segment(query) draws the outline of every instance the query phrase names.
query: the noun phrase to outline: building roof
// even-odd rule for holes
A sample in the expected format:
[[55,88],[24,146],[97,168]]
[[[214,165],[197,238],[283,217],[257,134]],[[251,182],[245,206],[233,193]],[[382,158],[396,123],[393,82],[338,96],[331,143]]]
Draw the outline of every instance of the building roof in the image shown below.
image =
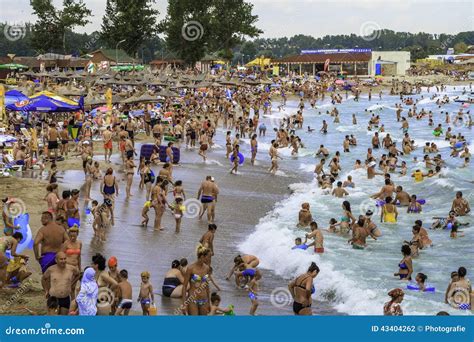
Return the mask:
[[117,62],[116,59],[118,59],[120,63],[137,63],[138,61],[127,54],[124,50],[120,49],[116,50],[117,49],[101,49],[90,52],[89,55],[94,55],[98,53],[102,53],[105,57],[112,61]]
[[151,65],[155,65],[172,64],[184,64],[184,61],[180,59],[165,59],[161,60],[161,59],[159,60],[154,60],[149,63]]
[[306,54],[296,55],[287,57],[274,61],[275,64],[295,63],[300,64],[311,63],[325,63],[326,60],[329,59],[331,63],[338,63],[365,62],[369,62],[371,58],[371,52],[353,52],[351,53],[338,53]]

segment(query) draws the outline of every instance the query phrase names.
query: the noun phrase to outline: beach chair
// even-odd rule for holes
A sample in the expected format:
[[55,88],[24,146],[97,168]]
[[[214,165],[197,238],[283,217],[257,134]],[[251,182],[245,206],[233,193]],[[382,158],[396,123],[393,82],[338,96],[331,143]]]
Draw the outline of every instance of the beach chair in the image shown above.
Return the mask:
[[0,176],[4,177],[8,177],[12,171],[17,171],[22,172],[24,167],[20,165],[16,165],[16,164],[13,159],[10,155],[4,155],[4,160],[0,162]]

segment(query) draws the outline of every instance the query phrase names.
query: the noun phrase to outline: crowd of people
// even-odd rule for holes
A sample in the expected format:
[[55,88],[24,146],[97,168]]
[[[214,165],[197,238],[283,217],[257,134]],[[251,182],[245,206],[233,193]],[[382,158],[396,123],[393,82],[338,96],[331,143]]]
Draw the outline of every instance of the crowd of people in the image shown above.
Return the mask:
[[[162,217],[167,210],[171,211],[176,223],[175,232],[180,233],[182,219],[186,211],[185,202],[190,196],[183,181],[175,177],[176,148],[194,149],[205,163],[220,127],[224,129],[226,157],[232,161],[229,173],[238,177],[242,158],[242,139],[250,138],[250,164],[254,166],[258,153],[258,139],[269,133],[260,115],[271,112],[274,101],[281,100],[278,110],[283,109],[289,96],[300,96],[298,110],[279,122],[268,152],[268,173],[275,175],[280,167],[281,149],[288,148],[295,157],[304,144],[297,132],[304,129],[305,107],[314,108],[329,95],[334,108],[326,113],[337,125],[340,114],[336,105],[342,102],[343,90],[328,92],[324,82],[290,82],[274,88],[264,86],[235,88],[231,96],[221,87],[186,92],[179,100],[165,99],[157,117],[154,106],[142,103],[143,116],[133,117],[127,107],[114,108],[112,112],[76,113],[70,115],[61,123],[41,115],[31,115],[28,124],[30,134],[26,137],[19,128],[23,123],[14,112],[7,130],[18,137],[11,154],[2,147],[2,162],[11,159],[25,171],[34,170],[47,179],[44,211],[41,215],[41,227],[34,235],[34,256],[40,265],[49,314],[110,315],[128,315],[133,306],[133,286],[128,280],[129,270],[118,268],[118,259],[97,253],[90,261],[81,259],[83,242],[77,237],[87,223],[81,221],[82,209],[88,210],[92,216],[91,225],[98,241],[106,244],[108,232],[115,224],[118,213],[114,210],[116,198],[138,196],[136,191],[144,190],[145,196],[139,224],[148,226],[152,208],[154,212],[153,230],[162,231]],[[366,168],[368,180],[383,176],[385,184],[371,197],[380,209],[380,222],[396,224],[401,215],[413,215],[412,238],[401,246],[402,258],[396,268],[395,276],[404,281],[415,281],[421,292],[425,290],[426,274],[415,273],[416,265],[414,258],[423,258],[423,251],[432,245],[428,231],[437,228],[449,229],[451,238],[460,237],[458,228],[467,223],[458,221],[470,213],[470,205],[459,190],[445,216],[438,218],[430,226],[415,217],[423,211],[418,194],[409,194],[391,178],[394,173],[413,177],[415,183],[439,175],[445,164],[435,143],[427,143],[423,150],[427,174],[419,170],[407,175],[407,159],[417,147],[409,127],[411,120],[427,120],[429,128],[443,135],[453,149],[450,158],[463,158],[465,168],[470,166],[470,152],[466,137],[450,131],[448,114],[444,125],[434,126],[433,112],[418,108],[415,100],[404,117],[402,104],[397,104],[396,117],[405,136],[400,146],[386,133],[382,139],[378,133],[384,133],[383,119],[378,113],[368,112],[367,131],[376,131],[365,156],[356,161],[354,169]],[[349,190],[357,186],[351,176],[341,180],[342,167],[341,161],[358,143],[355,131],[341,142],[342,152],[333,153],[323,145],[315,153],[319,159],[314,171],[318,186],[334,197],[343,198],[340,219],[331,218],[326,229],[322,229],[310,212],[310,203],[303,203],[297,219],[299,228],[308,229],[303,238],[297,237],[293,249],[313,248],[315,253],[324,254],[324,234],[335,234],[358,250],[365,250],[369,238],[376,240],[384,238],[373,211],[357,216],[351,209]],[[165,274],[162,289],[163,297],[181,298],[179,311],[190,315],[231,314],[233,307],[222,308],[220,294],[211,291],[211,284],[218,291],[219,287],[212,274],[212,259],[216,251],[213,241],[217,230],[216,207],[220,190],[213,176],[209,175],[200,185],[197,196],[200,203],[199,219],[207,216],[208,230],[198,242],[195,262],[188,264],[186,259],[172,261],[170,270]],[[8,206],[15,202],[13,193],[3,201],[4,236],[0,237],[0,261],[2,286],[23,282],[31,273],[24,267],[29,256],[15,252],[23,237],[8,214]],[[238,255],[227,278],[235,277],[236,288],[247,291],[250,302],[249,314],[256,314],[259,304],[258,294],[262,273],[257,255]],[[312,295],[315,291],[314,280],[322,270],[313,262],[305,273],[298,276],[287,285],[294,300],[293,310],[296,315],[311,315]],[[78,158],[82,161],[84,184],[80,189],[67,190],[57,177],[63,161]],[[155,297],[149,271],[142,271],[138,300],[143,315],[156,314]],[[453,294],[451,289],[465,289],[470,295],[473,291],[465,268],[461,266],[453,277],[446,294],[446,302]],[[383,308],[384,315],[401,315],[404,290],[398,288],[388,292],[391,299]],[[147,157],[138,150],[137,134],[152,142],[153,152]],[[125,181],[120,180],[110,160],[117,152],[121,161],[120,171],[125,174]],[[464,120],[467,126],[473,126],[470,113],[460,109],[455,120]],[[91,192],[94,182],[100,183],[101,200],[93,199]],[[318,134],[328,134],[330,129],[326,118]],[[355,101],[360,101],[361,90],[354,86]],[[138,186],[133,182],[135,173],[141,177]],[[71,128],[79,128],[77,137],[73,138]],[[153,173],[152,166],[160,165],[158,174]],[[83,209],[79,203],[80,196],[87,203]],[[401,92],[398,84],[394,84],[392,91]],[[406,98],[400,95],[403,104],[407,105]],[[358,118],[353,115],[354,126]],[[316,130],[308,126],[309,133]]]

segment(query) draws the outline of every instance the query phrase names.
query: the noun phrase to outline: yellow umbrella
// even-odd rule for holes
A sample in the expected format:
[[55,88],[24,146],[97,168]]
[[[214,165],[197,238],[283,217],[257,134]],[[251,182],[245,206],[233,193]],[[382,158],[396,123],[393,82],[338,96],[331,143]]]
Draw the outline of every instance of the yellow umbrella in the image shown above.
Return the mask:
[[42,95],[49,97],[57,101],[60,101],[66,103],[70,105],[77,105],[77,102],[74,101],[67,98],[53,93],[49,91],[42,91],[40,92],[35,94],[29,97],[32,99],[33,99]]

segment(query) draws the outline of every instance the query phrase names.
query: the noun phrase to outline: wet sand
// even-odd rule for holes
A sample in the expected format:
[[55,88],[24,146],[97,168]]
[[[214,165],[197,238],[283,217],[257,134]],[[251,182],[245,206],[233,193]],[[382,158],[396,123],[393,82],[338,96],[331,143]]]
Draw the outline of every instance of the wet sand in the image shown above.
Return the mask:
[[[237,315],[247,315],[251,305],[246,291],[236,289],[233,280],[226,282],[225,277],[233,263],[233,259],[238,253],[237,246],[251,233],[261,217],[273,208],[274,204],[289,195],[288,185],[300,181],[295,178],[272,176],[266,172],[266,166],[251,166],[247,163],[240,171],[240,175],[229,175],[230,163],[211,152],[209,157],[225,166],[214,163],[203,163],[196,150],[181,149],[181,155],[184,162],[173,169],[173,180],[182,180],[188,198],[195,198],[200,184],[208,174],[214,176],[221,192],[218,199],[216,221],[218,228],[214,242],[215,254],[213,258],[214,277],[221,290],[222,306],[233,304]],[[83,265],[87,264],[95,253],[99,252],[108,257],[115,255],[118,259],[119,269],[126,268],[129,272],[129,279],[134,289],[134,299],[137,298],[140,281],[140,272],[147,270],[151,273],[151,281],[155,290],[159,315],[173,315],[180,302],[176,299],[162,298],[161,287],[165,273],[170,267],[172,260],[186,257],[190,263],[194,262],[197,243],[201,237],[207,230],[207,219],[183,218],[180,234],[176,234],[174,219],[170,211],[166,212],[163,218],[164,231],[154,232],[150,226],[154,218],[154,210],[149,211],[150,221],[148,228],[140,227],[141,211],[146,193],[138,189],[139,176],[135,176],[132,188],[132,200],[126,201],[124,191],[125,184],[120,182],[121,192],[116,202],[116,224],[107,233],[107,242],[99,243],[93,239],[93,231],[89,224],[82,227],[79,239],[83,241]],[[269,299],[273,290],[280,287],[286,288],[288,281],[267,270],[263,270],[260,294],[260,304],[257,314],[264,315],[293,315],[289,301],[284,307],[273,307]],[[83,172],[70,170],[59,180],[62,188],[79,188],[83,182]],[[314,303],[315,314],[338,314],[326,303]],[[90,197],[101,201],[102,197],[99,190],[100,181],[95,181]],[[114,154],[112,161],[114,168],[120,165],[119,157]],[[141,314],[138,302],[134,306],[134,314]],[[87,218],[84,212],[81,222],[86,222]],[[156,175],[161,167],[155,166],[154,171]],[[123,178],[123,173],[119,173],[119,179]]]

